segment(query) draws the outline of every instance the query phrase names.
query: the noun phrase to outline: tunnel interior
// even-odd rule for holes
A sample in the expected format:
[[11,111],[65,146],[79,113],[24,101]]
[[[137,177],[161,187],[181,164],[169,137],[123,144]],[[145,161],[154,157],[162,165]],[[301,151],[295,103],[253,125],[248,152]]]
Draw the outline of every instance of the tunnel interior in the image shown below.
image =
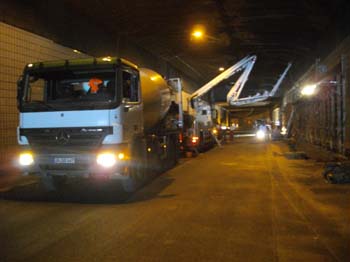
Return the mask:
[[[233,1],[218,0],[204,1],[111,1],[107,0],[82,2],[78,1],[5,1],[1,3],[1,92],[1,151],[6,152],[16,145],[16,130],[18,118],[16,106],[16,83],[26,63],[38,61],[73,58],[113,56],[123,57],[142,67],[151,68],[166,78],[180,77],[185,91],[192,93],[220,73],[219,68],[227,69],[245,56],[255,54],[257,61],[245,85],[240,97],[251,97],[272,90],[286,65],[292,63],[291,69],[285,76],[277,93],[277,99],[270,99],[264,104],[247,105],[242,108],[226,104],[226,95],[238,79],[239,74],[218,83],[204,98],[216,108],[216,124],[229,126],[239,122],[246,126],[261,118],[289,129],[289,135],[299,140],[345,155],[349,152],[350,140],[347,134],[350,123],[347,117],[348,107],[348,52],[349,16],[350,4],[346,1],[301,1],[285,2],[270,0],[261,2],[237,0]],[[310,83],[318,83],[319,91],[313,98],[305,99],[300,96],[300,89]],[[197,39],[190,33],[197,29],[203,30],[204,39]],[[1,154],[2,161],[7,160],[7,154]],[[192,111],[187,104],[186,111]]]
[[192,261],[338,261],[350,261],[349,245],[350,239],[350,0],[161,0],[60,0],[0,0],[0,261]]

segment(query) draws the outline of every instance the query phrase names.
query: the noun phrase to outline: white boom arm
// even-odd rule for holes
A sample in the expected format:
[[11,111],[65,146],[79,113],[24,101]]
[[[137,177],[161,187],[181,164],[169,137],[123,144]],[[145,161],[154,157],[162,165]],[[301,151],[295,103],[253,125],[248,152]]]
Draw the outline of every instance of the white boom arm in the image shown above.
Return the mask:
[[253,68],[256,60],[256,56],[253,56],[249,58],[248,59],[245,63],[243,68],[245,68],[244,72],[242,74],[235,83],[231,89],[228,93],[226,98],[228,103],[233,100],[233,101],[237,100],[241,93],[246,82],[247,81],[251,71]]
[[232,99],[228,101],[230,105],[237,106],[242,106],[259,102],[262,102],[266,100],[270,97],[274,97],[276,93],[287,74],[289,70],[292,65],[292,63],[288,63],[288,65],[275,84],[273,88],[270,92],[266,91],[262,94],[256,94],[256,95],[238,99]]
[[247,56],[234,65],[232,66],[216,77],[200,88],[191,95],[191,99],[202,96],[222,81],[230,77],[236,73],[244,69],[243,73],[229,92],[227,96],[233,96],[238,98],[239,95],[242,90],[244,85],[247,80],[250,73],[253,67],[257,57],[255,56]]
[[271,97],[273,97],[279,88],[282,82],[286,76],[289,70],[292,65],[292,63],[288,63],[287,67],[286,68],[274,86],[269,95]]

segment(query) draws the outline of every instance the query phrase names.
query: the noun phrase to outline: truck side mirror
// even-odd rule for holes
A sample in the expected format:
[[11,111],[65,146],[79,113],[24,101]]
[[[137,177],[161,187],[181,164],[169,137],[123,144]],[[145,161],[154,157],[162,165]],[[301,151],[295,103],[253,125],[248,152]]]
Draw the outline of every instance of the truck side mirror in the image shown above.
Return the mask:
[[194,109],[195,108],[194,101],[195,98],[191,98],[190,101],[191,108]]
[[20,77],[17,82],[17,107],[19,110],[22,103],[23,95],[23,89],[24,85],[23,87],[24,82],[23,80],[23,76],[20,76]]

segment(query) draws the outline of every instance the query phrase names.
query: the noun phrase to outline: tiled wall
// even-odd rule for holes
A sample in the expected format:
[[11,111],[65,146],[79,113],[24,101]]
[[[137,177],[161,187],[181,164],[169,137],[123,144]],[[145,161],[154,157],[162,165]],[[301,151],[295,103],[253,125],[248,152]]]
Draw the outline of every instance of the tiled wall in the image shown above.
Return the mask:
[[57,44],[50,40],[4,23],[0,22],[0,166],[11,157],[12,148],[17,144],[16,139],[16,129],[18,122],[18,114],[16,106],[16,83],[23,70],[24,66],[28,63],[38,61],[63,59],[85,57],[87,55],[74,53],[73,49]]

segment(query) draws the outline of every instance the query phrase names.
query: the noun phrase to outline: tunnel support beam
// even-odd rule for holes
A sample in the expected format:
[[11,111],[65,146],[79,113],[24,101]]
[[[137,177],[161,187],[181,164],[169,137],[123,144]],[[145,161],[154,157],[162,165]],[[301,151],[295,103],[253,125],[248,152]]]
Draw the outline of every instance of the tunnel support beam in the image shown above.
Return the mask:
[[350,131],[350,94],[348,77],[349,75],[349,56],[347,55],[342,55],[341,60],[342,81],[341,86],[339,89],[342,95],[342,99],[341,102],[343,110],[343,115],[341,116],[342,128],[342,134],[343,146],[342,150],[346,155],[350,155],[350,135],[348,134]]

